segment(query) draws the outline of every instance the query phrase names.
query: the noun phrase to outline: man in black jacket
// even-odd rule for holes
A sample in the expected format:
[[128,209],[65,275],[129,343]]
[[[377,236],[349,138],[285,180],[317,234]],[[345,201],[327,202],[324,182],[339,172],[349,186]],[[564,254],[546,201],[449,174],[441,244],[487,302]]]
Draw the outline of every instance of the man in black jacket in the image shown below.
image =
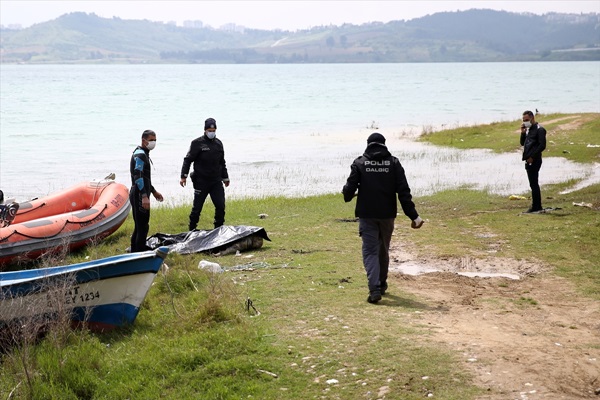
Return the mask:
[[388,287],[387,280],[389,261],[389,250],[397,209],[396,195],[406,216],[412,220],[411,227],[417,230],[424,224],[416,210],[404,170],[398,159],[390,154],[385,144],[385,137],[379,133],[372,133],[367,140],[367,147],[363,155],[355,159],[351,167],[351,172],[342,191],[346,203],[350,201],[357,194],[357,201],[354,215],[359,218],[359,234],[362,239],[362,257],[368,280],[369,294],[367,301],[371,303],[377,303],[385,293]]
[[541,193],[538,181],[540,171],[542,163],[542,153],[546,147],[546,130],[540,124],[536,122],[533,112],[528,110],[522,114],[522,120],[520,142],[521,146],[524,146],[523,150],[522,159],[525,163],[525,167],[532,193],[532,206],[526,211],[527,213],[542,211]]
[[191,175],[194,189],[194,195],[193,206],[189,218],[189,231],[196,229],[205,200],[209,194],[215,207],[214,228],[222,226],[225,220],[225,195],[223,184],[227,187],[230,183],[225,161],[223,144],[216,136],[216,121],[212,118],[208,118],[205,122],[203,135],[192,141],[188,152],[184,158],[180,179],[180,185],[185,188],[190,167],[193,162],[193,171]]
[[151,160],[148,153],[155,148],[156,142],[156,135],[154,131],[150,130],[145,130],[142,134],[141,145],[135,148],[130,161],[130,172],[132,184],[130,191],[130,200],[134,222],[134,230],[132,234],[130,252],[138,252],[148,250],[146,243],[147,235],[149,230],[150,210],[150,193],[161,203],[164,197],[152,186],[151,179]]

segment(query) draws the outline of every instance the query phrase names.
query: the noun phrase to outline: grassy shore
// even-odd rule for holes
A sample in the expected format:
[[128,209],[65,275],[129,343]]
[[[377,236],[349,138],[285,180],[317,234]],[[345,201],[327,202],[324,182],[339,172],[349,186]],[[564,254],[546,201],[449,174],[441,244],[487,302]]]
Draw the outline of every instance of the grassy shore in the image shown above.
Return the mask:
[[[424,303],[397,286],[390,289],[395,295],[387,305],[368,305],[366,282],[354,213],[354,203],[344,203],[341,194],[291,199],[277,197],[228,201],[227,224],[263,226],[272,240],[253,252],[215,258],[202,254],[184,256],[172,254],[167,257],[168,274],[158,274],[133,327],[109,334],[93,334],[81,330],[48,337],[37,344],[24,344],[1,356],[0,397],[15,399],[243,399],[298,399],[317,398],[340,399],[377,398],[420,399],[431,393],[439,399],[473,399],[482,393],[459,363],[459,355],[422,340],[425,331],[405,323],[410,314],[423,311]],[[567,194],[559,193],[573,182],[543,188],[544,204],[562,209],[549,215],[519,215],[529,204],[488,193],[459,189],[415,199],[420,214],[428,221],[422,230],[410,230],[408,218],[399,215],[394,242],[408,245],[421,256],[511,257],[545,265],[550,272],[570,279],[582,295],[600,300],[600,245],[600,213],[589,208],[573,206],[573,202],[597,203],[600,198],[600,184]],[[433,133],[423,139],[443,145],[493,148],[498,151],[514,151],[515,123],[505,123]],[[572,145],[568,154],[558,150],[568,144],[596,141],[600,116],[596,114],[563,136],[549,134],[549,139],[561,144],[549,153],[579,161],[598,161],[598,149]],[[129,218],[122,228],[102,243],[66,257],[65,264],[122,253],[127,246],[133,226]],[[186,230],[189,207],[154,209],[151,222],[151,232],[178,233]],[[201,259],[217,262],[229,271],[214,275],[197,268]],[[212,207],[208,202],[199,227],[210,228]],[[491,236],[503,245],[491,255],[488,244]],[[574,116],[558,115],[546,118],[581,120]],[[261,315],[244,307],[248,298]],[[267,219],[259,219],[258,214],[268,214]]]
[[[600,148],[587,146],[600,146],[600,113],[582,113],[580,114],[560,114],[538,115],[535,120],[547,129],[547,147],[544,153],[544,157],[564,157],[573,161],[584,163],[600,162]],[[461,149],[483,148],[492,150],[496,152],[510,152],[520,148],[519,142],[521,119],[513,121],[505,121],[482,125],[459,127],[454,129],[425,133],[420,139],[436,145],[449,146]]]

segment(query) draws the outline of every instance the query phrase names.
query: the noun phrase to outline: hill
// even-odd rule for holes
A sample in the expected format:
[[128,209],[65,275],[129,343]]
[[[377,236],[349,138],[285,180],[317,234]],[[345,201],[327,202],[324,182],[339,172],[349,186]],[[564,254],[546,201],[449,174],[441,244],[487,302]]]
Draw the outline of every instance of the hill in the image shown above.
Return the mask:
[[145,20],[108,19],[81,12],[66,14],[56,19],[19,30],[2,29],[0,39],[1,63],[106,63],[119,62],[142,63],[309,63],[386,62],[465,62],[512,61],[600,60],[600,15],[596,14],[520,14],[498,11],[473,9],[465,11],[439,13],[407,21],[375,22],[361,25],[321,26],[307,30],[293,31],[244,29],[235,31],[217,30],[209,27],[189,28]]

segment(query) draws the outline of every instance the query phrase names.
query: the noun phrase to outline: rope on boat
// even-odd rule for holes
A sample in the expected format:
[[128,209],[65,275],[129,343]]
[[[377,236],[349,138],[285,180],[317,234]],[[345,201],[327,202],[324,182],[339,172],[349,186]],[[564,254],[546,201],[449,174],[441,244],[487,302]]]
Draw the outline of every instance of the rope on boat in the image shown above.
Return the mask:
[[15,230],[10,234],[4,238],[0,238],[0,243],[5,241],[9,239],[12,235],[18,234],[24,237],[31,239],[50,239],[55,237],[61,233],[65,229],[68,224],[82,224],[91,222],[98,218],[109,206],[105,204],[103,209],[94,217],[86,221],[76,221],[78,222],[66,220],[64,224],[60,230],[56,233],[52,235],[38,237],[29,235]]
[[[20,209],[19,211],[23,210],[22,212],[18,212],[18,215],[23,215],[29,213],[38,209],[48,204],[45,202],[42,203],[36,207],[34,207],[25,211],[24,209]],[[100,187],[101,186],[97,185],[91,202],[89,203],[93,205],[98,191]],[[100,196],[105,189],[113,183],[115,182],[113,181],[108,183],[102,187],[102,191],[98,197],[100,197]],[[35,199],[33,200],[29,200],[28,202],[34,201]],[[92,207],[90,205],[90,207],[88,209]],[[1,238],[0,241],[2,240]]]
[[[30,212],[34,211],[46,205],[46,204],[44,201],[42,204],[38,205],[38,206],[27,210],[22,212],[18,212],[18,215],[21,215],[26,214]],[[32,200],[28,201],[31,202]]]

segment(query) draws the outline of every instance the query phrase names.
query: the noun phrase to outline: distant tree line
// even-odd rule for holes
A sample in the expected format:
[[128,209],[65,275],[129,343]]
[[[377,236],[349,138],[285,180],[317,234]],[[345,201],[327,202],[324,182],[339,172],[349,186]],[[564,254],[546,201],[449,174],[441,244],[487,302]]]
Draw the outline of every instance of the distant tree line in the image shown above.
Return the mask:
[[575,15],[551,13],[543,16],[526,13],[521,14],[487,10],[469,10],[465,11],[439,13],[407,21],[375,22],[359,25],[323,26],[297,31],[246,29],[242,32],[217,30],[205,27],[192,29],[144,20],[109,19],[81,12],[66,14],[56,19],[19,30],[3,29],[0,45],[3,63],[119,62],[251,63],[448,62],[588,60],[600,60],[600,14]]
[[260,53],[253,49],[209,49],[211,50],[185,51],[168,51],[160,52],[160,59],[164,61],[182,61],[192,63],[270,63],[303,63],[310,62],[308,55],[293,53],[289,55],[285,55],[272,53]]

